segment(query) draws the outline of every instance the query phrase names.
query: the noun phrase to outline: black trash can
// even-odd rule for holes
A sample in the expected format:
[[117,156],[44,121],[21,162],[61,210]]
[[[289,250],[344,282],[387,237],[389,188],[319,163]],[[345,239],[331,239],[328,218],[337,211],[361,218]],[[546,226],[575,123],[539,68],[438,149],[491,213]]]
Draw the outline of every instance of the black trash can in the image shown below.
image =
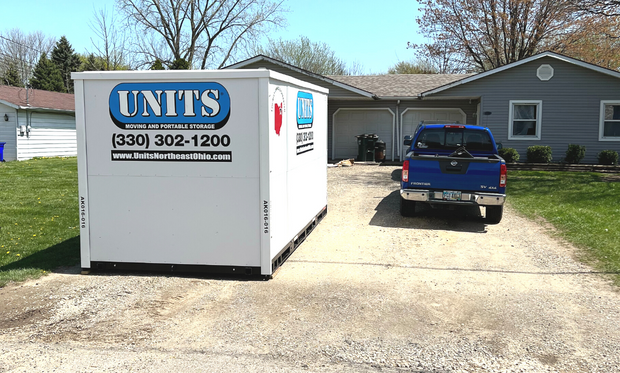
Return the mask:
[[366,157],[365,161],[370,161],[374,162],[375,160],[375,145],[377,141],[378,137],[376,134],[366,134]]
[[386,154],[386,144],[385,142],[381,140],[377,140],[375,146],[375,161],[377,162],[381,162],[385,161]]
[[358,150],[357,161],[365,161],[366,154],[367,150],[366,135],[363,134],[355,136],[357,140],[358,144]]

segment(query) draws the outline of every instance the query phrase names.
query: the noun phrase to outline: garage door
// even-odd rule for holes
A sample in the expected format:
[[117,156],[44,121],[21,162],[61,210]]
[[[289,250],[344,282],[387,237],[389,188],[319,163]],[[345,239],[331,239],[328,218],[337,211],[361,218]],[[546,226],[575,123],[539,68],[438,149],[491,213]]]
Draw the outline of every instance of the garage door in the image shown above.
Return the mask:
[[[402,115],[402,133],[401,140],[407,135],[413,135],[415,130],[420,122],[424,120],[439,120],[466,124],[466,115],[462,110],[458,109],[406,109]],[[401,159],[404,159],[404,153],[405,149],[401,146],[402,150]]]
[[392,148],[392,135],[394,119],[393,113],[387,109],[372,109],[368,110],[352,109],[340,109],[334,117],[333,136],[333,159],[353,158],[357,156],[358,150],[357,140],[355,136],[366,133],[373,133],[379,136],[379,140],[386,142],[386,158],[391,160]]

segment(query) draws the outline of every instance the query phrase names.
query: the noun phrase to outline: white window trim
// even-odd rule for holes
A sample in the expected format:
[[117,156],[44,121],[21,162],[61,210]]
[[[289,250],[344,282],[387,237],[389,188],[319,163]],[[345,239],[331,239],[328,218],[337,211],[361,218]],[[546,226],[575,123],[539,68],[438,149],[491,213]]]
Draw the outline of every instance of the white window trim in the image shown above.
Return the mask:
[[[542,100],[509,100],[509,117],[508,140],[541,140],[541,134],[542,112]],[[536,135],[521,135],[517,136],[513,135],[513,118],[514,112],[513,108],[515,104],[524,104],[535,105],[537,106],[536,125]]]
[[[547,64],[541,64],[537,70],[537,77],[542,81],[548,81],[553,78],[554,74],[554,69],[551,65]],[[542,77],[541,74],[541,70],[545,68],[548,68],[550,71],[550,76],[546,77]]]
[[616,142],[620,141],[620,137],[605,137],[604,134],[605,111],[605,105],[608,104],[616,105],[620,105],[620,101],[616,100],[601,100],[600,108],[599,121],[599,141],[616,141]]

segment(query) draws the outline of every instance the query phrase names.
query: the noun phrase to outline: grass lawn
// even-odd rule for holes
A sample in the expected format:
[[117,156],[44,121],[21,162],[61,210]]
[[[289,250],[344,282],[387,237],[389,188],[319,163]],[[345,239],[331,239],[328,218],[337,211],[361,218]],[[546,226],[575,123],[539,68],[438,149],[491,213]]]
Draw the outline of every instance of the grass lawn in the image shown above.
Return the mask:
[[36,278],[60,266],[68,266],[77,264],[79,259],[78,193],[77,188],[77,158],[58,158],[36,159],[20,162],[14,161],[0,164],[0,287],[11,281],[20,281],[30,278]]
[[606,175],[597,173],[525,171],[509,171],[507,194],[510,205],[528,217],[532,218],[541,217],[556,227],[560,236],[583,249],[582,260],[591,264],[600,271],[614,273],[616,283],[620,286],[620,178],[613,181],[605,181]]
[[[49,158],[18,162],[0,163],[0,287],[11,281],[19,281],[40,276],[61,266],[72,266],[79,262],[78,194],[77,187],[77,158]],[[530,218],[542,217],[556,227],[559,235],[583,249],[582,259],[592,264],[601,271],[615,273],[616,283],[620,285],[620,180],[611,183],[602,179],[606,175],[591,173],[561,172],[509,171],[508,188],[509,204]]]

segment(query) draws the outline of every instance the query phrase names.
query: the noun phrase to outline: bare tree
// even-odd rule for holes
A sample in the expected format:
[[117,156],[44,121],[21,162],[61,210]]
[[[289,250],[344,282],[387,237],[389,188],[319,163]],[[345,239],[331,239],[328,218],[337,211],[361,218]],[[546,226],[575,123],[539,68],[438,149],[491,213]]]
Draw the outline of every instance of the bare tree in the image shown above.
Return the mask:
[[437,40],[434,43],[419,45],[408,43],[407,48],[414,49],[416,54],[417,60],[422,62],[427,65],[438,74],[444,74],[465,73],[475,71],[475,68],[460,58],[458,52],[452,44]]
[[175,60],[184,59],[192,66],[202,69],[209,67],[222,67],[234,58],[237,49],[245,47],[247,43],[252,42],[273,26],[283,26],[284,20],[281,16],[283,10],[283,0],[117,0],[117,5],[126,17],[127,24],[135,26],[136,36],[135,51],[142,55],[142,65],[151,65],[157,58],[169,67]]
[[308,37],[300,36],[300,38],[295,40],[285,40],[281,39],[275,40],[269,39],[267,46],[255,46],[250,52],[252,55],[261,54],[287,63],[311,72],[322,75],[355,75],[361,73],[362,69],[361,65],[355,63],[350,66],[343,60],[337,57],[335,52],[324,42],[312,42]]
[[484,71],[526,58],[546,49],[555,50],[564,38],[574,30],[576,18],[575,7],[567,0],[421,0],[423,15],[417,21],[423,34],[434,42],[418,47],[424,47],[436,57],[446,53],[451,54],[455,63],[465,65],[466,69]]
[[590,13],[605,16],[620,16],[620,0],[571,0],[574,5],[581,10]]
[[13,65],[17,68],[21,82],[24,83],[28,81],[32,75],[33,70],[42,53],[49,54],[56,42],[54,38],[45,35],[39,31],[27,34],[15,27],[0,34],[0,71],[3,73],[8,66]]
[[388,74],[438,74],[437,70],[427,61],[423,60],[415,60],[413,61],[399,61],[393,66],[388,69]]
[[598,14],[588,12],[580,15],[577,26],[572,33],[568,35],[557,45],[555,50],[563,54],[591,63],[611,69],[616,70],[620,69],[620,54],[617,53],[620,48],[620,16],[602,16]]
[[103,70],[122,70],[130,68],[131,64],[129,60],[126,46],[127,44],[127,37],[122,27],[120,30],[116,27],[117,24],[113,13],[109,14],[106,8],[94,11],[94,19],[89,25],[91,29],[96,35],[96,39],[91,38],[91,42],[93,46],[94,50],[91,54],[96,59],[103,61]]

